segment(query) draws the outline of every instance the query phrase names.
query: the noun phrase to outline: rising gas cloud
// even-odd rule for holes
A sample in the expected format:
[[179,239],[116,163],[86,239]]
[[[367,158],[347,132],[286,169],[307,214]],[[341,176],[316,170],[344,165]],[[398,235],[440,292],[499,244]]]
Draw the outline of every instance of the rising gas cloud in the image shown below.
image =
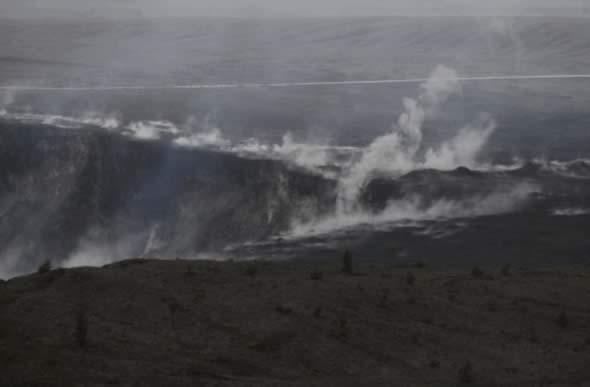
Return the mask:
[[444,66],[438,66],[427,81],[420,86],[421,91],[417,99],[405,98],[403,102],[404,110],[390,132],[374,140],[363,153],[361,158],[342,179],[340,185],[340,210],[345,212],[355,210],[357,196],[366,182],[376,173],[398,176],[418,168],[452,169],[461,166],[474,167],[480,151],[495,128],[493,120],[489,117],[461,128],[453,138],[425,151],[425,156],[421,158],[419,152],[422,146],[424,121],[429,116],[434,114],[451,95],[460,91],[460,85],[456,71]]
[[391,132],[375,139],[361,154],[358,160],[340,177],[338,187],[338,203],[334,214],[309,222],[294,222],[291,235],[299,237],[311,234],[323,233],[360,224],[384,223],[405,220],[421,220],[442,218],[486,215],[510,211],[521,204],[532,194],[540,190],[533,184],[524,183],[502,188],[497,191],[460,200],[439,199],[434,202],[427,202],[418,195],[391,201],[383,211],[376,213],[364,209],[359,198],[364,187],[376,176],[385,176],[395,179],[411,171],[421,169],[452,170],[462,166],[474,169],[488,167],[479,161],[480,154],[496,127],[495,121],[488,114],[482,113],[480,119],[459,128],[454,136],[427,149],[423,149],[423,127],[426,120],[436,114],[450,97],[461,90],[458,74],[454,70],[444,66],[438,66],[427,81],[420,85],[420,92],[417,98],[404,98],[403,103],[403,112],[392,126]]

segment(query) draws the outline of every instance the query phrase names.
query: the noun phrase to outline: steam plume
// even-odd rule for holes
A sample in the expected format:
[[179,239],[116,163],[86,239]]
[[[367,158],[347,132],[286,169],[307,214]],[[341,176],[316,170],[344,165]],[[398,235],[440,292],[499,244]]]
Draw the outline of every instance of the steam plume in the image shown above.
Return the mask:
[[[392,175],[399,175],[414,169],[419,165],[417,154],[421,146],[423,137],[422,129],[426,116],[434,112],[454,93],[460,90],[457,74],[454,70],[439,65],[433,72],[429,79],[421,85],[421,93],[417,99],[405,98],[403,102],[404,111],[400,116],[397,122],[393,127],[391,132],[376,139],[364,152],[359,162],[353,166],[347,176],[342,179],[340,185],[340,202],[341,210],[348,211],[352,210],[358,194],[368,179],[375,173],[386,173]],[[452,152],[460,150],[463,156],[473,155],[474,151],[468,149],[463,145],[469,145],[475,141],[462,141],[460,137],[444,147],[444,151],[430,151],[431,160],[444,157],[454,159]],[[468,132],[464,131],[463,135]]]

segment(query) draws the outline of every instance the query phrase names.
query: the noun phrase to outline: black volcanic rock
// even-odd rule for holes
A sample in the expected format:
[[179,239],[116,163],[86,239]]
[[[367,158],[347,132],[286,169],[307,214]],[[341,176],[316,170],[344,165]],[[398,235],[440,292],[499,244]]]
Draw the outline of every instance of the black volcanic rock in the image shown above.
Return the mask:
[[120,250],[120,258],[153,253],[168,256],[181,254],[192,255],[222,248],[229,244],[264,238],[288,229],[295,215],[303,218],[308,214],[320,214],[329,210],[335,202],[333,181],[296,169],[276,160],[243,158],[230,153],[176,147],[166,142],[140,141],[110,132],[89,130],[72,131],[38,125],[7,124],[0,128],[0,200],[3,210],[3,221],[0,225],[0,250],[18,249],[17,271],[34,270],[44,259],[62,259],[85,249],[113,248]]

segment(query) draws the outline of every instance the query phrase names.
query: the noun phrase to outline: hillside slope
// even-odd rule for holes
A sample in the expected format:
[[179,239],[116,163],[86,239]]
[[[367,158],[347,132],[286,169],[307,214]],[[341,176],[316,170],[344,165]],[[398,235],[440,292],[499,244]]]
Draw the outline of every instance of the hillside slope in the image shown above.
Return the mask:
[[[535,271],[513,270],[508,277],[496,272],[479,276],[468,273],[444,273],[418,267],[407,268],[367,265],[356,269],[357,275],[339,273],[339,262],[249,263],[133,260],[97,269],[56,270],[0,283],[0,386],[76,385],[167,386],[366,385],[453,385],[471,379],[472,385],[561,386],[590,384],[590,371],[587,366],[590,355],[590,276],[587,270]],[[408,270],[416,279],[414,285],[408,278]]]

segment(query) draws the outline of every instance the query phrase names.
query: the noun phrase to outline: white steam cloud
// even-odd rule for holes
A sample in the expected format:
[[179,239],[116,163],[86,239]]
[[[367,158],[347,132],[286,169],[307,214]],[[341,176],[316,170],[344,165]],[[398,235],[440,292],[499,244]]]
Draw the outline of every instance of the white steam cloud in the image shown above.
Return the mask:
[[179,146],[188,147],[212,147],[224,149],[230,147],[230,141],[224,138],[220,129],[216,128],[213,128],[208,131],[193,134],[189,136],[184,137],[180,137],[174,140],[173,143]]
[[423,149],[423,126],[426,119],[435,114],[450,97],[461,90],[458,76],[455,71],[443,66],[438,66],[427,81],[422,84],[420,95],[416,99],[408,98],[403,99],[403,112],[393,127],[391,132],[375,139],[362,153],[360,157],[339,180],[337,207],[335,213],[312,222],[306,221],[295,222],[290,236],[299,237],[307,235],[324,233],[361,224],[380,224],[410,220],[427,220],[487,215],[511,211],[518,207],[533,193],[538,192],[538,188],[531,184],[526,183],[511,187],[504,187],[484,195],[476,195],[468,199],[454,200],[442,199],[431,202],[417,195],[399,200],[390,201],[385,209],[377,214],[362,208],[359,201],[359,195],[366,184],[376,175],[384,175],[395,178],[414,170],[423,169],[451,170],[461,166],[477,169],[484,166],[478,162],[478,157],[496,127],[494,120],[488,115],[482,114],[479,120],[462,128],[451,138],[427,149]]
[[483,148],[494,131],[495,127],[495,123],[492,118],[483,114],[481,120],[475,125],[469,125],[461,129],[456,136],[447,142],[442,143],[439,147],[435,149],[431,148],[426,151],[423,167],[430,168],[449,170],[462,166],[473,168],[478,168],[477,158]]
[[[103,230],[96,229],[92,229],[84,239],[80,241],[78,248],[64,261],[61,263],[61,267],[68,268],[86,266],[96,267],[101,266],[132,257],[133,252],[136,251],[138,246],[146,245],[146,235],[139,233],[127,235],[123,238],[114,238],[105,234]],[[148,244],[151,239],[147,238]]]
[[31,124],[38,124],[52,126],[64,129],[80,129],[91,126],[109,130],[113,130],[119,128],[121,124],[116,115],[102,115],[92,112],[87,112],[77,117],[73,117],[53,114],[47,114],[11,112],[6,109],[9,105],[5,105],[5,108],[0,107],[0,118],[11,121],[16,121]]
[[6,115],[7,113],[7,109],[13,104],[15,100],[15,96],[13,91],[9,90],[5,91],[0,94],[0,116]]
[[135,138],[142,140],[159,140],[163,134],[168,133],[172,135],[175,135],[179,133],[179,129],[172,123],[168,121],[141,121],[130,123],[125,129],[125,133]]
[[361,150],[357,147],[298,142],[290,132],[286,133],[282,138],[280,143],[265,143],[253,137],[237,143],[233,143],[225,137],[220,129],[215,127],[210,127],[189,135],[176,138],[173,142],[175,146],[194,148],[206,148],[235,153],[245,157],[253,157],[270,158],[285,161],[315,173],[334,178],[337,174],[324,170],[327,167],[341,168],[348,164]]
[[506,213],[514,210],[524,203],[531,194],[538,193],[539,189],[535,184],[521,183],[513,187],[504,189],[484,195],[477,195],[464,200],[455,200],[441,199],[428,204],[418,195],[400,200],[392,200],[383,211],[377,214],[366,211],[337,212],[333,215],[310,222],[295,222],[289,236],[294,238],[315,235],[319,235],[364,224],[373,225],[384,224],[405,221],[418,221],[461,218]]
[[342,211],[352,211],[358,195],[368,180],[376,173],[397,176],[416,169],[424,168],[451,169],[461,166],[476,167],[476,159],[495,127],[493,120],[487,116],[479,122],[465,127],[452,139],[426,151],[423,160],[417,156],[422,146],[423,134],[422,130],[425,119],[436,112],[451,95],[460,91],[457,73],[453,70],[443,66],[438,66],[427,81],[421,85],[421,93],[417,99],[405,98],[403,102],[404,110],[391,132],[376,139],[364,152],[359,162],[354,165],[340,183],[340,204]]
[[7,279],[23,274],[22,270],[17,269],[19,261],[23,255],[23,251],[24,247],[17,243],[12,243],[1,252],[0,257],[0,279]]

